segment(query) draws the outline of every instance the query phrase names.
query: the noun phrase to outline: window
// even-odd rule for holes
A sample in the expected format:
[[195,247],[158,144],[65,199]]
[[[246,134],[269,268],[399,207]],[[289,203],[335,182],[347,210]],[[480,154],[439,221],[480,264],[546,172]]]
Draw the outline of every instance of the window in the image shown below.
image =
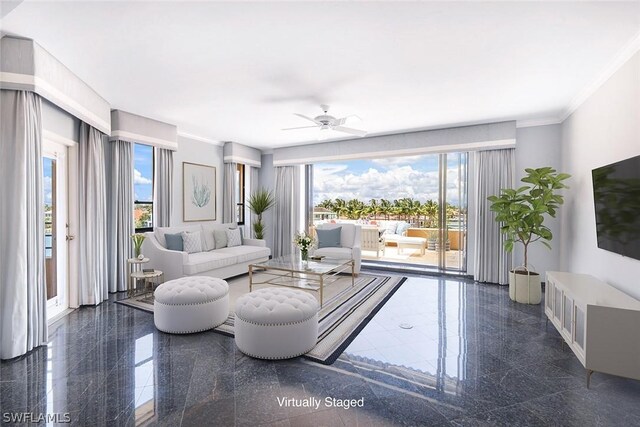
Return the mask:
[[134,144],[134,223],[136,232],[153,231],[153,178],[154,162],[153,147],[141,144]]
[[245,164],[237,164],[236,175],[236,194],[237,206],[236,221],[238,225],[243,225],[245,221]]

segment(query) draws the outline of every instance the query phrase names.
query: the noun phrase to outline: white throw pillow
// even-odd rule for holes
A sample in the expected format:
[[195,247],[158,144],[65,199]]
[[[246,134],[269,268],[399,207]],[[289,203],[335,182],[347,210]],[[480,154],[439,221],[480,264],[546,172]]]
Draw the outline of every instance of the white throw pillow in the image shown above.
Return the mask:
[[241,232],[239,228],[235,228],[237,229],[232,229],[226,230],[227,240],[227,246],[229,247],[233,247],[242,245],[242,239]]
[[195,232],[190,233],[186,232],[182,232],[183,244],[183,250],[188,253],[202,252],[202,236],[200,231]]
[[209,229],[204,229],[202,233],[203,233],[203,251],[208,251],[216,249],[216,245],[214,235],[214,231]]

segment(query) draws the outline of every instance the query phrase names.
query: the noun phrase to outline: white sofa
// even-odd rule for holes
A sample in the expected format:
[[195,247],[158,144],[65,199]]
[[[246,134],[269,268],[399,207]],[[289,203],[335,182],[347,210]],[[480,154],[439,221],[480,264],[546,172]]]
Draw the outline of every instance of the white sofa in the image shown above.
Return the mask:
[[223,230],[236,227],[236,224],[209,224],[189,226],[167,227],[158,227],[152,232],[146,232],[142,248],[142,253],[151,260],[144,267],[153,268],[163,271],[165,281],[171,280],[186,276],[210,276],[224,279],[249,272],[247,265],[268,260],[271,253],[264,240],[243,238],[242,245],[233,247],[227,247],[200,252],[190,253],[166,249],[165,234],[176,234],[184,231],[189,232],[201,231],[203,236],[203,247],[205,247],[205,239],[213,239],[213,230]]

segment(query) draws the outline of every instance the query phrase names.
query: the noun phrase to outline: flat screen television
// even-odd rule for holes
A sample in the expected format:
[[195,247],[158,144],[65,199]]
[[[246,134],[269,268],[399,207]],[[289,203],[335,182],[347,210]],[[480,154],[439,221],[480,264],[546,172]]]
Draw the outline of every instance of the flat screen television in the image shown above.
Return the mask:
[[640,156],[627,159],[592,170],[598,247],[609,251],[640,260]]

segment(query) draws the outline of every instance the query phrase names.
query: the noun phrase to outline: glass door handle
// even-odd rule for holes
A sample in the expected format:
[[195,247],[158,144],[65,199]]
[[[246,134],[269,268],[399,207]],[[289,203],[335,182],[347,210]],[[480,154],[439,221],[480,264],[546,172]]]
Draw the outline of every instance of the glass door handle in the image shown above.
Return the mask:
[[73,235],[66,235],[66,241],[70,241],[75,239],[75,236]]

